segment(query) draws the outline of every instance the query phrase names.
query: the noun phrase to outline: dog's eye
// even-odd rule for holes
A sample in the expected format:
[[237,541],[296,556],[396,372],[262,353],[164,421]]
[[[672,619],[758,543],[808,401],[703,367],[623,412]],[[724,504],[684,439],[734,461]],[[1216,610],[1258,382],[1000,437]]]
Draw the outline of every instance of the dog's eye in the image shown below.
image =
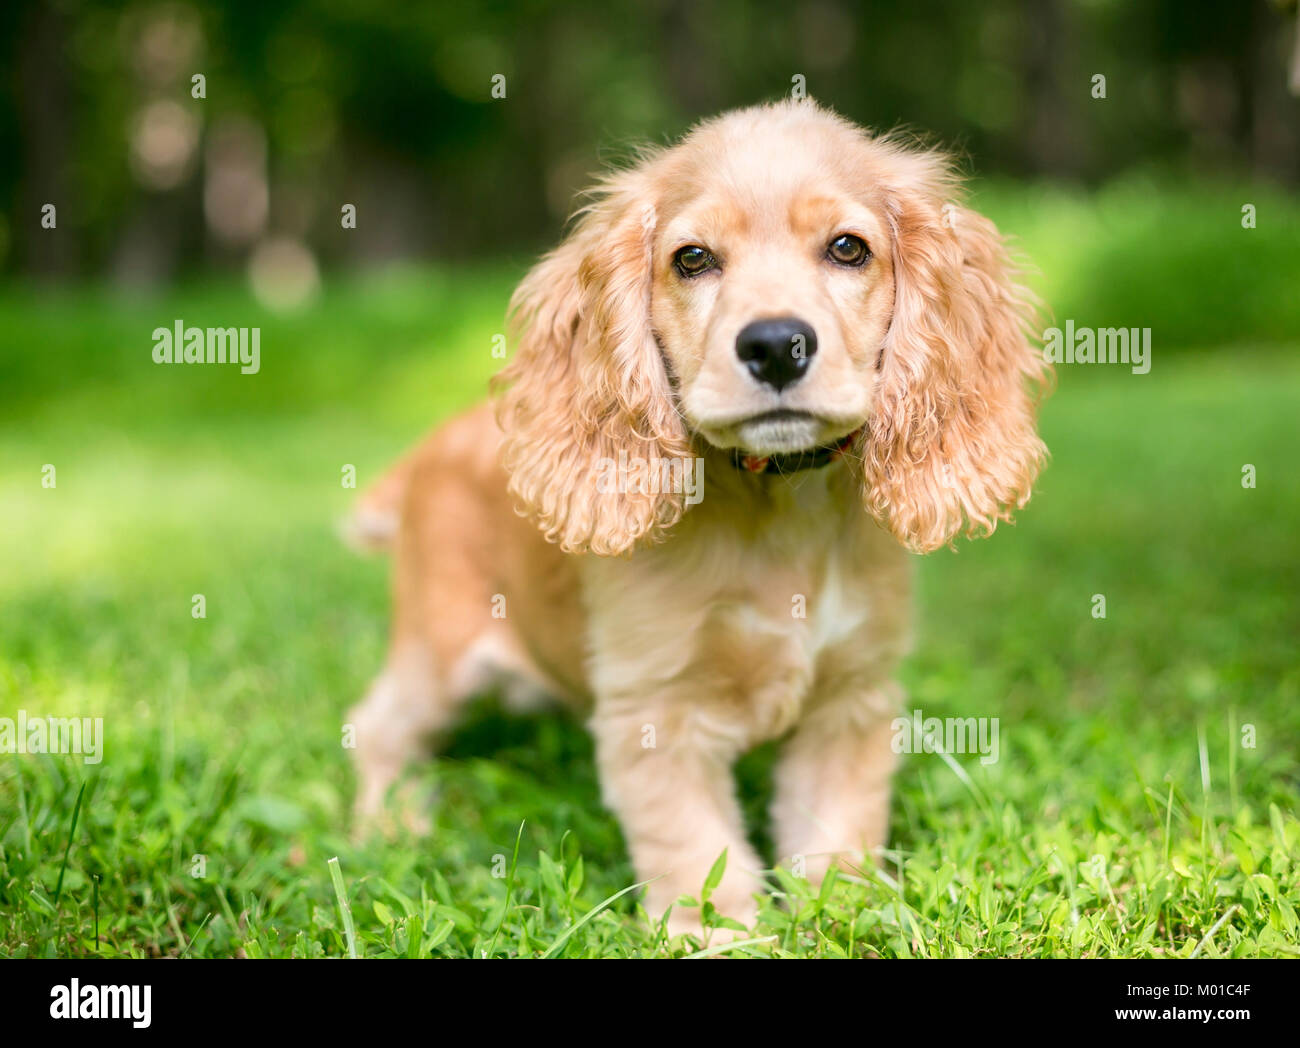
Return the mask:
[[676,269],[682,276],[689,277],[698,275],[716,266],[717,262],[716,258],[706,249],[697,245],[689,245],[680,249],[675,253],[673,261]]
[[832,261],[845,266],[862,266],[872,257],[871,252],[866,242],[858,236],[847,234],[843,234],[832,240],[827,249],[827,255]]

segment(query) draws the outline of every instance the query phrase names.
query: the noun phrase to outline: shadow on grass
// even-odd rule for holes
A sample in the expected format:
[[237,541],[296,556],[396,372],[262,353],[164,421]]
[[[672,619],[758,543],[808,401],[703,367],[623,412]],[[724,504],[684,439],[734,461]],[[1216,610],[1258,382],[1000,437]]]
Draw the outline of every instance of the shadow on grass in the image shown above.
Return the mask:
[[[530,781],[541,799],[550,794],[585,808],[597,819],[603,812],[612,825],[616,820],[603,807],[596,770],[593,740],[578,717],[556,709],[521,714],[506,709],[496,695],[473,699],[462,719],[437,752],[437,759],[460,762],[489,760]],[[769,812],[772,799],[772,774],[781,743],[771,741],[744,755],[736,764],[735,775],[748,838],[766,859],[773,860],[773,842],[769,829]]]

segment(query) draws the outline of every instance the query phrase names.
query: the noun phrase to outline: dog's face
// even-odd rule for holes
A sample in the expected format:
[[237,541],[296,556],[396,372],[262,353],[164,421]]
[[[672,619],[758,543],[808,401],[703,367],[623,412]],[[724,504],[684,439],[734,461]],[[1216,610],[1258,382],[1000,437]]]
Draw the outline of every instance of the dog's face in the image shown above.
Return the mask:
[[650,318],[662,352],[677,381],[680,406],[687,425],[710,444],[758,455],[796,452],[831,444],[863,427],[869,416],[882,344],[894,306],[892,248],[887,218],[858,167],[861,139],[849,131],[811,137],[797,122],[756,134],[748,126],[714,125],[664,165],[653,250]]
[[925,551],[947,543],[959,532],[989,531],[1025,501],[1045,452],[1035,430],[1035,392],[1051,375],[1027,337],[1034,311],[992,222],[953,201],[958,183],[944,157],[872,136],[810,103],[788,103],[734,112],[699,126],[680,143],[605,181],[565,242],[541,261],[521,284],[513,304],[523,328],[518,353],[500,377],[504,460],[513,492],[547,535],[567,550],[617,553],[662,536],[685,511],[680,492],[599,489],[600,466],[617,458],[659,462],[693,457],[704,443],[758,458],[852,444],[845,467],[860,476],[864,507],[911,549]]

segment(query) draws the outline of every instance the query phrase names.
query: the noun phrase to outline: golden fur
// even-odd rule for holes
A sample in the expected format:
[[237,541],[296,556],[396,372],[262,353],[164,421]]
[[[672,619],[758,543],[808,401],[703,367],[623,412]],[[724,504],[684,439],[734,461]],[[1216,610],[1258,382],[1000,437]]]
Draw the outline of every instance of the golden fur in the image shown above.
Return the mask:
[[[519,349],[498,379],[496,416],[484,405],[441,427],[363,498],[356,519],[360,537],[395,548],[393,636],[387,667],[355,712],[361,820],[379,815],[387,789],[427,740],[448,728],[465,698],[497,681],[510,701],[552,695],[589,713],[605,801],[620,819],[653,915],[684,894],[696,895],[713,860],[727,847],[728,871],[713,899],[721,911],[748,923],[764,865],[746,841],[729,768],[741,753],[764,740],[788,736],[776,775],[773,815],[779,862],[797,861],[815,881],[833,861],[855,864],[884,844],[892,764],[889,725],[902,699],[893,675],[910,642],[909,551],[934,551],[962,533],[987,533],[1026,501],[1045,452],[1035,428],[1036,391],[1051,377],[1028,336],[1034,310],[993,224],[956,200],[957,182],[945,157],[867,133],[810,103],[787,103],[728,113],[604,181],[566,239],[525,277],[513,301]],[[736,360],[736,333],[754,319],[799,316],[816,330],[818,348],[803,379],[779,391],[753,379]],[[652,462],[703,459],[704,497],[697,505],[669,485],[630,484],[609,492],[594,478],[620,456]],[[781,475],[736,469],[731,455],[774,456],[833,444],[853,434],[852,448],[832,465]],[[874,257],[858,269],[829,262],[825,245],[845,232],[866,241]],[[677,249],[702,244],[718,257],[717,271],[686,278],[672,264]],[[694,911],[674,912],[671,931],[699,930]],[[760,419],[775,408],[799,415]]]

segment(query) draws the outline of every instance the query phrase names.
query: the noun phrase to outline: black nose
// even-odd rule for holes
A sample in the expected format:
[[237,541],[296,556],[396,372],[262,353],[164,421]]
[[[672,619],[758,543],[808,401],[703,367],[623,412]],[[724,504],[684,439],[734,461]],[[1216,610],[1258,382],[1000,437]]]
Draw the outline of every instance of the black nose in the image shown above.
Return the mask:
[[804,375],[817,348],[816,334],[811,326],[798,318],[788,317],[753,321],[741,330],[736,341],[737,356],[757,380],[779,391],[799,380]]

